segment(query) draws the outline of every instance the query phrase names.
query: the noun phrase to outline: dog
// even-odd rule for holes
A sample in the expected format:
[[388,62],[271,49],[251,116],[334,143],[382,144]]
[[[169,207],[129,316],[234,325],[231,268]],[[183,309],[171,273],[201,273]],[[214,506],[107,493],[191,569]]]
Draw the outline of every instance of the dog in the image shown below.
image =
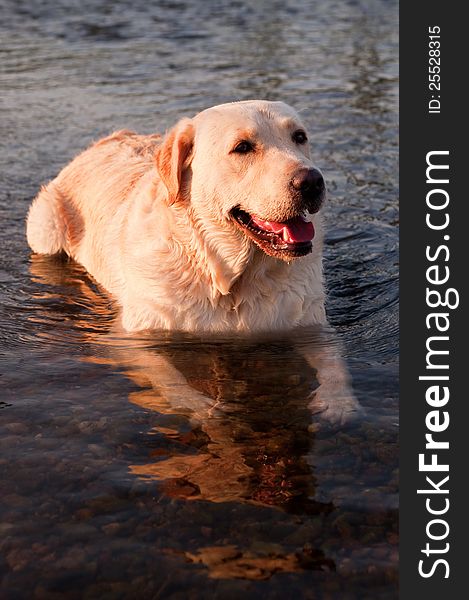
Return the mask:
[[[114,298],[121,307],[120,326],[129,333],[159,330],[200,334],[276,335],[296,329],[327,328],[322,263],[323,228],[320,211],[327,193],[321,171],[312,163],[306,130],[295,110],[283,103],[254,100],[218,105],[177,123],[166,135],[138,135],[125,129],[102,139],[78,156],[41,190],[30,207],[27,219],[27,239],[34,253],[33,265],[41,255],[66,254],[80,263]],[[350,380],[337,344],[330,342],[319,352],[315,345],[299,344],[305,363],[314,370],[318,387],[311,395],[311,410],[329,423],[342,424],[360,414],[361,408],[351,390]],[[184,401],[193,413],[204,415],[214,403],[209,395],[193,389],[168,357],[147,353],[141,358],[153,387],[173,407]]]
[[306,129],[295,110],[283,102],[255,100],[223,104],[206,109],[190,119],[184,118],[164,135],[141,135],[125,130],[115,132],[81,153],[40,191],[30,207],[27,219],[27,240],[33,251],[39,254],[65,253],[77,261],[114,297],[122,308],[122,324],[126,331],[161,330],[220,333],[239,332],[251,333],[280,331],[326,323],[322,260],[323,229],[320,211],[327,193],[322,173],[312,162]]

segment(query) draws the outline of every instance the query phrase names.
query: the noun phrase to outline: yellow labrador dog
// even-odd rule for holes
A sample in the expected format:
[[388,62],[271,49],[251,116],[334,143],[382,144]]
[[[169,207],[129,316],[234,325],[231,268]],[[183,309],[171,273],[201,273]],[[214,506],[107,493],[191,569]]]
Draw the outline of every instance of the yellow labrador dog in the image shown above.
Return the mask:
[[[122,308],[122,324],[128,332],[160,329],[198,333],[252,333],[289,331],[297,327],[325,324],[322,254],[323,232],[319,212],[325,196],[324,178],[312,161],[305,127],[296,112],[284,103],[255,100],[225,104],[206,109],[193,118],[180,121],[164,137],[121,131],[101,140],[79,155],[42,189],[30,208],[27,221],[27,238],[32,249],[39,254],[65,253],[83,265],[117,300]],[[302,349],[309,364],[315,369],[320,387],[312,395],[312,408],[329,421],[342,423],[361,410],[350,389],[348,374],[338,351],[320,352],[314,347]],[[152,364],[157,375],[155,384],[172,407],[183,399],[192,409],[211,405],[211,399],[189,387],[183,375],[163,356],[145,357],[145,364]]]
[[195,332],[245,332],[278,331],[325,322],[322,258],[323,232],[319,212],[325,196],[324,178],[312,161],[305,126],[295,111],[285,103],[254,100],[217,105],[175,125],[164,137],[121,131],[99,141],[78,156],[41,190],[31,206],[27,221],[27,238],[32,249],[39,254],[65,253],[83,265],[122,305],[122,323],[127,331],[162,329]]

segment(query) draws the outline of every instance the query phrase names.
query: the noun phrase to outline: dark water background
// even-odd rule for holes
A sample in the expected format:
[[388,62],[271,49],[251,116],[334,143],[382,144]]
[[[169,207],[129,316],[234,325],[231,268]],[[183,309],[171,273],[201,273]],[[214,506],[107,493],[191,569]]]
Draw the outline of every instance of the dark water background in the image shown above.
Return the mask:
[[[86,598],[121,599],[182,598],[397,598],[397,300],[397,2],[381,0],[256,0],[107,1],[89,0],[0,0],[0,92],[1,96],[0,147],[0,385],[0,598]],[[111,334],[116,309],[77,264],[31,256],[24,238],[24,215],[38,188],[93,139],[121,127],[144,132],[163,131],[181,117],[222,102],[250,98],[282,99],[297,108],[310,128],[315,160],[325,173],[330,193],[327,209],[326,271],[329,289],[328,313],[342,343],[357,397],[366,410],[360,421],[341,427],[317,427],[307,407],[314,373],[301,358],[301,349],[308,346],[327,354],[335,342],[326,334],[306,333],[295,340],[194,339],[189,336],[130,336],[116,340]],[[160,357],[169,358],[198,394],[212,400],[209,406],[195,405],[181,387],[181,406],[168,403],[157,385]]]

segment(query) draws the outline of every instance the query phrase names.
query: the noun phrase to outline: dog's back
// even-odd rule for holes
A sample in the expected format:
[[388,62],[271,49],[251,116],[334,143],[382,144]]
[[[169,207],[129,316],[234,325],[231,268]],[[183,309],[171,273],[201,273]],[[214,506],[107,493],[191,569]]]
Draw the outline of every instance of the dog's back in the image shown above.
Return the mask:
[[[116,254],[120,227],[125,216],[125,206],[130,194],[140,181],[154,166],[154,156],[161,139],[159,135],[138,135],[130,131],[122,130],[100,140],[79,155],[59,173],[57,177],[42,188],[30,207],[27,220],[27,237],[30,247],[38,254],[53,254],[64,252],[81,263],[92,273],[103,272],[102,265],[96,264],[111,260]],[[110,282],[101,282],[108,287]]]

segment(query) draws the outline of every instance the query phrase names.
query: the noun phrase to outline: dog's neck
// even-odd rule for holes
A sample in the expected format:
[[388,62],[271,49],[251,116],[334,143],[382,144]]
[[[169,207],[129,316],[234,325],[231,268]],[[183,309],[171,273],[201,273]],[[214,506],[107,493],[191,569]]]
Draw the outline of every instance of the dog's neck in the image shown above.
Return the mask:
[[[303,259],[293,259],[288,262],[269,256],[260,249],[240,231],[234,229],[231,223],[214,225],[213,222],[209,228],[205,222],[198,220],[191,211],[183,207],[175,211],[175,220],[180,234],[178,240],[185,248],[185,253],[190,266],[198,271],[201,283],[205,283],[206,295],[213,306],[228,305],[234,309],[243,302],[245,297],[251,296],[257,287],[260,294],[269,295],[269,282],[273,281],[278,288],[278,282],[284,281],[287,288],[292,272],[297,271]],[[321,239],[319,234],[316,249],[312,252],[321,254]]]
[[211,302],[216,302],[219,297],[228,295],[237,281],[257,260],[258,251],[242,232],[234,229],[232,223],[211,223],[210,226],[205,222],[197,218],[192,210],[184,208],[175,211],[175,221],[180,232],[179,241],[185,248],[187,257],[192,267],[195,267],[207,285],[207,293]]

